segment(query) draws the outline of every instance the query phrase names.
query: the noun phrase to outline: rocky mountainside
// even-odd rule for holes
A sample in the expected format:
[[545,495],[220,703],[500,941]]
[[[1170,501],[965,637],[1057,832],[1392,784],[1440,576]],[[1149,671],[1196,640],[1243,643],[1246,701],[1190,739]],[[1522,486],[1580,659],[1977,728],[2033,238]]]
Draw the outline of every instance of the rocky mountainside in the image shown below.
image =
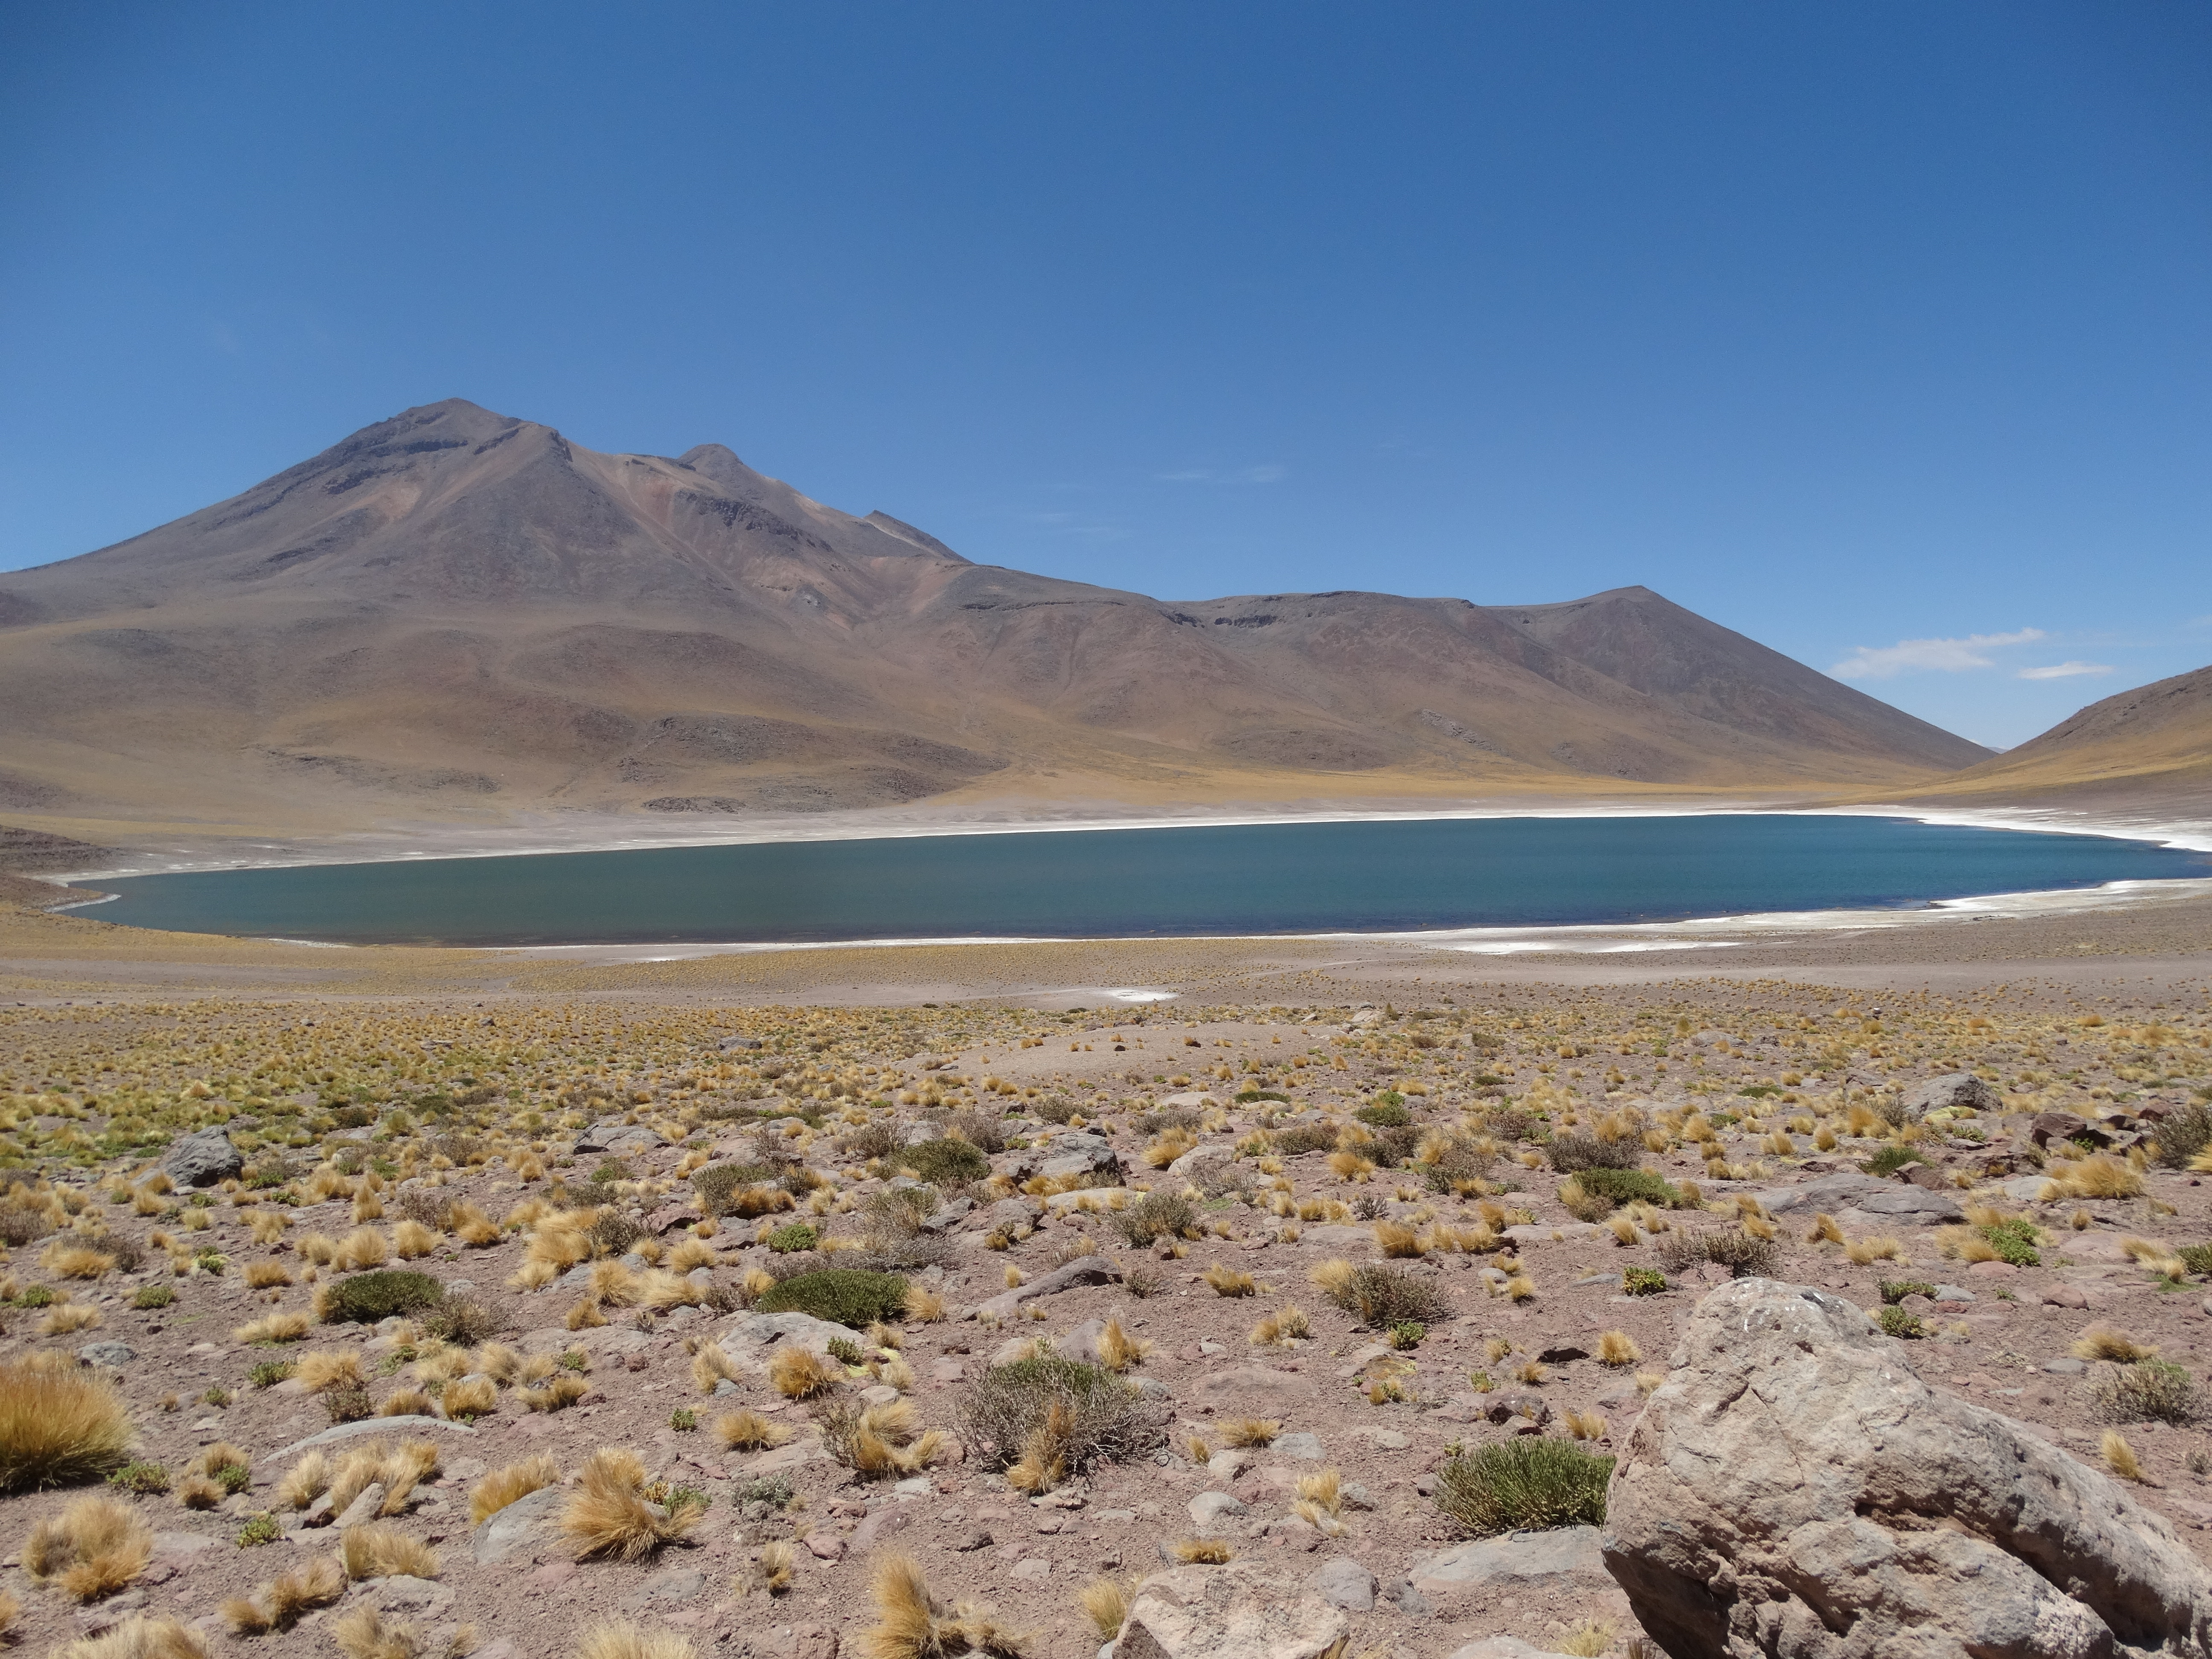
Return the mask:
[[2090,705],[2031,741],[1905,797],[1916,800],[2002,804],[2021,801],[2058,802],[2086,811],[2179,811],[2212,815],[2212,666],[2125,691]]
[[865,807],[951,793],[1032,801],[1188,802],[1638,790],[1787,792],[1907,787],[1985,758],[1988,753],[1635,587],[1567,604],[1515,608],[1348,592],[1178,602],[977,564],[888,514],[856,517],[812,501],[710,444],[675,458],[595,453],[547,428],[450,399],[384,421],[232,499],[97,553],[0,577],[0,808],[55,828],[167,821],[300,828],[568,811],[737,813]]

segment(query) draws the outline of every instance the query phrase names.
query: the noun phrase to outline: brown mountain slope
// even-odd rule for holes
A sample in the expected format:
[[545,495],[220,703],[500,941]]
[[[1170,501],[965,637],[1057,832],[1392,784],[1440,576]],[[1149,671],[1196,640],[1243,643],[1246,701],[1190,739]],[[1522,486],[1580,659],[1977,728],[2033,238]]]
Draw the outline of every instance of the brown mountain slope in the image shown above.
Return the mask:
[[0,580],[0,808],[73,833],[173,821],[315,832],[392,817],[493,820],[547,811],[763,811],[866,806],[943,794],[1135,804],[1666,788],[1676,792],[1902,787],[1984,757],[1983,751],[1636,588],[1565,605],[1510,608],[1349,592],[1168,604],[1145,596],[969,563],[935,538],[880,512],[860,519],[814,501],[708,444],[675,459],[588,452],[546,428],[451,399],[384,422],[239,495],[112,548]]
[[2033,801],[2057,803],[2081,810],[2212,811],[2212,667],[2206,667],[2115,695],[2083,708],[2048,732],[1987,762],[1898,797],[1914,801],[1999,804]]

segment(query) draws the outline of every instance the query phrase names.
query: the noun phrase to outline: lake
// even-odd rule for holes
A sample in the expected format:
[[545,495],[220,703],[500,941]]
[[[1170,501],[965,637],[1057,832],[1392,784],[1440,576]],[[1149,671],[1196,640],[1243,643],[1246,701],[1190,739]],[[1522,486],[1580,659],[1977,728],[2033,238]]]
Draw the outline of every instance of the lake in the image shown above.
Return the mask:
[[1638,922],[1777,911],[1920,905],[1934,899],[2212,875],[2208,855],[2121,839],[1949,826],[1869,817],[1744,814],[1688,817],[1530,817],[1030,832],[557,854],[163,874],[101,881],[121,896],[86,915],[141,927],[338,942],[483,945],[783,942],[944,938],[1186,936]]

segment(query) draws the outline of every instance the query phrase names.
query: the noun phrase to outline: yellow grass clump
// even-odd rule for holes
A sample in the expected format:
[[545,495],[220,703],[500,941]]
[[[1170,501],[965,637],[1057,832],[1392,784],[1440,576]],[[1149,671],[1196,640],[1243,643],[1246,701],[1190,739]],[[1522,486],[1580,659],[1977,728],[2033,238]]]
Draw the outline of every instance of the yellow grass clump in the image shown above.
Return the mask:
[[542,1386],[518,1390],[516,1399],[529,1411],[548,1413],[562,1410],[574,1404],[590,1391],[590,1384],[583,1376],[564,1372],[547,1380]]
[[2139,1196],[2144,1188],[2141,1173],[2126,1163],[2099,1152],[2065,1165],[2054,1178],[2046,1181],[2038,1194],[2039,1201],[2048,1202],[2066,1199],[2117,1199]]
[[339,1559],[349,1578],[357,1580],[401,1575],[434,1580],[441,1574],[437,1557],[429,1546],[393,1527],[374,1522],[347,1528],[340,1541]]
[[95,1280],[114,1268],[116,1257],[89,1245],[58,1240],[41,1253],[40,1264],[46,1270],[60,1279]]
[[359,1352],[350,1350],[319,1350],[303,1352],[298,1357],[295,1376],[307,1393],[320,1393],[337,1387],[353,1387],[365,1385]]
[[40,1354],[14,1361],[0,1361],[0,1492],[75,1484],[99,1478],[125,1461],[132,1439],[132,1428],[125,1405],[113,1382],[59,1355]]
[[263,1289],[289,1286],[294,1283],[294,1277],[288,1267],[281,1261],[265,1261],[248,1264],[243,1271],[244,1281],[249,1289]]
[[1221,1540],[1203,1538],[1189,1538],[1178,1540],[1169,1547],[1174,1558],[1188,1565],[1224,1565],[1233,1559],[1233,1552],[1226,1542]]
[[22,1568],[35,1579],[53,1582],[67,1595],[82,1604],[120,1591],[149,1565],[153,1544],[152,1530],[127,1504],[101,1494],[77,1498],[63,1511],[36,1524],[21,1550]]
[[1126,1619],[1131,1598],[1130,1588],[1114,1579],[1100,1577],[1084,1587],[1076,1596],[1078,1607],[1090,1620],[1101,1640],[1109,1643],[1117,1637]]
[[780,1394],[792,1400],[804,1400],[823,1392],[842,1381],[842,1370],[820,1355],[801,1347],[780,1347],[769,1364],[769,1380]]
[[1600,1334],[1598,1356],[1601,1364],[1613,1367],[1625,1367],[1638,1363],[1642,1358],[1640,1347],[1630,1335],[1619,1330],[1608,1330]]
[[646,1470],[637,1455],[625,1449],[602,1448],[586,1462],[559,1525],[575,1548],[578,1559],[600,1556],[634,1562],[690,1533],[705,1515],[704,1508],[695,1498],[671,1503],[664,1516],[644,1493]]
[[756,1450],[783,1445],[793,1437],[793,1431],[772,1422],[757,1411],[747,1409],[717,1416],[713,1425],[714,1432],[726,1448],[741,1450]]
[[418,1221],[408,1219],[400,1222],[393,1230],[392,1244],[395,1254],[404,1260],[416,1259],[431,1254],[437,1248],[437,1235]]
[[1219,1296],[1231,1298],[1248,1297],[1256,1293],[1257,1286],[1251,1274],[1243,1270],[1217,1265],[1208,1268],[1204,1276],[1205,1282]]
[[311,1322],[306,1314],[295,1312],[276,1312],[233,1330],[233,1340],[244,1344],[289,1342],[304,1339],[311,1328]]
[[1099,1362],[1104,1369],[1116,1372],[1125,1371],[1140,1363],[1152,1346],[1128,1334],[1116,1318],[1109,1318],[1100,1333],[1097,1346]]
[[306,1613],[335,1601],[343,1594],[347,1582],[344,1569],[334,1557],[318,1556],[306,1564],[261,1585],[252,1598],[234,1598],[223,1603],[221,1611],[236,1634],[256,1635],[289,1630]]
[[948,1656],[987,1655],[1014,1659],[1022,1652],[1021,1638],[998,1625],[996,1615],[988,1608],[968,1603],[949,1609],[933,1597],[919,1565],[903,1554],[890,1554],[878,1560],[870,1589],[878,1622],[861,1637],[863,1659],[945,1659]]
[[389,1251],[386,1238],[374,1228],[360,1226],[349,1232],[337,1251],[337,1264],[350,1272],[381,1267],[388,1258]]
[[173,1617],[134,1615],[100,1636],[82,1638],[51,1650],[47,1659],[209,1659],[209,1649],[198,1632]]
[[2131,1364],[2157,1357],[2157,1346],[2139,1344],[2127,1334],[2100,1322],[2087,1328],[2070,1347],[2073,1357],[2086,1360]]
[[65,1303],[52,1307],[40,1322],[38,1328],[40,1334],[46,1336],[65,1335],[98,1326],[102,1322],[102,1316],[98,1310],[88,1305]]
[[1282,1426],[1279,1422],[1249,1418],[1227,1420],[1219,1425],[1222,1437],[1226,1444],[1232,1448],[1263,1448],[1271,1444],[1280,1433]]
[[2107,1467],[2119,1478],[2133,1482],[2140,1482],[2146,1479],[2139,1458],[2128,1441],[2115,1429],[2106,1429],[2101,1437],[2100,1452]]
[[627,1622],[611,1621],[597,1624],[584,1633],[571,1659],[696,1659],[696,1649],[684,1636],[666,1631],[646,1632]]
[[478,1526],[504,1508],[532,1492],[556,1484],[561,1479],[557,1464],[550,1455],[541,1453],[489,1473],[471,1490],[469,1511],[471,1526]]

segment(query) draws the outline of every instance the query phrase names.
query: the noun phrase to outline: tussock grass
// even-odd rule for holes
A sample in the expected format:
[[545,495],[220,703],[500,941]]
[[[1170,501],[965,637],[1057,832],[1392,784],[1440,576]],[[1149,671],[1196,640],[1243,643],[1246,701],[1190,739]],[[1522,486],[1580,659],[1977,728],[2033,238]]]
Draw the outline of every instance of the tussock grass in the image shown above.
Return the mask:
[[89,1305],[66,1303],[52,1307],[41,1320],[38,1327],[39,1334],[45,1336],[65,1335],[96,1327],[103,1322],[100,1310]]
[[1175,1559],[1188,1565],[1224,1565],[1233,1559],[1233,1550],[1224,1540],[1193,1537],[1177,1540],[1168,1547]]
[[232,1334],[234,1340],[245,1344],[290,1342],[305,1339],[311,1328],[311,1322],[305,1314],[295,1312],[276,1312],[234,1329]]
[[1617,1330],[1608,1330],[1600,1334],[1597,1356],[1601,1364],[1613,1367],[1624,1367],[1637,1364],[1642,1358],[1641,1347],[1626,1333]]
[[262,1289],[290,1286],[295,1281],[290,1269],[283,1262],[264,1261],[247,1264],[243,1273],[244,1283],[251,1289]]
[[836,1460],[862,1476],[910,1475],[928,1466],[941,1453],[946,1437],[939,1430],[921,1431],[915,1407],[904,1399],[857,1409],[843,1400],[833,1401],[819,1418],[824,1445]]
[[308,1612],[336,1601],[344,1592],[348,1580],[343,1568],[334,1557],[319,1556],[300,1567],[263,1583],[251,1598],[236,1598],[223,1602],[221,1611],[235,1634],[257,1635],[289,1630]]
[[295,1376],[305,1391],[313,1394],[336,1388],[365,1387],[360,1353],[351,1350],[317,1350],[303,1352],[297,1357]]
[[124,1400],[112,1382],[58,1355],[37,1355],[21,1360],[0,1362],[0,1492],[82,1483],[99,1479],[125,1462],[134,1435]]
[[983,1655],[1000,1659],[1020,1659],[1021,1638],[1000,1626],[993,1611],[970,1603],[949,1609],[932,1597],[921,1567],[908,1556],[891,1553],[878,1561],[870,1586],[877,1612],[878,1623],[860,1638],[865,1659],[946,1659],[947,1656]]
[[1250,1418],[1227,1420],[1219,1425],[1222,1439],[1231,1448],[1266,1448],[1281,1433],[1282,1425],[1279,1422]]
[[590,1391],[590,1383],[582,1376],[566,1373],[549,1378],[542,1386],[517,1391],[516,1398],[530,1412],[556,1412],[573,1405]]
[[[1449,1302],[1428,1279],[1404,1268],[1374,1263],[1352,1268],[1348,1263],[1330,1262],[1315,1268],[1310,1276],[1332,1302],[1372,1328],[1384,1329],[1403,1323],[1435,1323],[1449,1312]],[[1340,1267],[1347,1270],[1340,1274],[1332,1270]]]
[[23,1570],[36,1580],[53,1582],[65,1595],[83,1604],[120,1591],[148,1566],[153,1545],[153,1532],[129,1504],[103,1495],[89,1495],[75,1499],[61,1513],[38,1522],[21,1548]]
[[1451,1457],[1438,1472],[1435,1500],[1441,1510],[1470,1535],[1486,1536],[1509,1531],[1535,1530],[1583,1524],[1601,1525],[1605,1517],[1606,1490],[1615,1460],[1589,1453],[1570,1441],[1542,1437],[1521,1437],[1487,1445]]
[[586,1632],[574,1651],[573,1659],[696,1659],[695,1648],[685,1637],[666,1631],[647,1632],[629,1622],[613,1621],[599,1623]]
[[805,1400],[824,1392],[842,1382],[842,1370],[822,1356],[804,1348],[787,1346],[780,1348],[769,1363],[769,1378],[776,1391],[790,1400]]
[[339,1559],[349,1578],[357,1580],[401,1575],[434,1580],[441,1575],[437,1555],[429,1546],[393,1527],[375,1522],[347,1528],[340,1541]]
[[1152,1449],[1162,1441],[1161,1427],[1134,1388],[1101,1368],[1047,1353],[988,1368],[970,1385],[960,1405],[961,1438],[971,1454],[985,1457],[1021,1490],[1042,1492],[1101,1461],[1120,1461]]
[[209,1650],[201,1636],[174,1618],[133,1616],[98,1637],[82,1638],[51,1650],[48,1659],[209,1659]]
[[2133,1482],[2141,1482],[2146,1478],[2138,1456],[2128,1441],[2115,1429],[2106,1429],[2100,1439],[2100,1455],[2107,1468],[2118,1478]]
[[2069,1350],[2075,1358],[2092,1361],[2105,1361],[2127,1365],[2156,1358],[2158,1348],[2141,1344],[2126,1334],[2100,1322],[2083,1332]]
[[2144,1188],[2141,1173],[2128,1164],[2100,1152],[2064,1165],[2053,1178],[2046,1181],[2038,1194],[2039,1201],[2048,1202],[2066,1200],[2108,1200],[2139,1196]]
[[541,1453],[489,1473],[471,1490],[469,1511],[471,1526],[479,1526],[503,1509],[529,1493],[558,1483],[561,1478],[557,1464],[550,1455]]
[[599,1556],[635,1562],[689,1534],[704,1516],[706,1508],[695,1498],[671,1503],[665,1516],[658,1513],[644,1492],[647,1470],[635,1454],[625,1449],[602,1448],[588,1459],[559,1522],[580,1559]]
[[1255,1295],[1258,1288],[1252,1275],[1243,1270],[1216,1265],[1208,1268],[1204,1274],[1205,1282],[1214,1290],[1217,1295],[1224,1297],[1238,1298]]
[[793,1437],[793,1431],[775,1423],[756,1411],[746,1409],[718,1416],[713,1424],[714,1432],[725,1446],[732,1449],[753,1450],[774,1448],[787,1443]]

